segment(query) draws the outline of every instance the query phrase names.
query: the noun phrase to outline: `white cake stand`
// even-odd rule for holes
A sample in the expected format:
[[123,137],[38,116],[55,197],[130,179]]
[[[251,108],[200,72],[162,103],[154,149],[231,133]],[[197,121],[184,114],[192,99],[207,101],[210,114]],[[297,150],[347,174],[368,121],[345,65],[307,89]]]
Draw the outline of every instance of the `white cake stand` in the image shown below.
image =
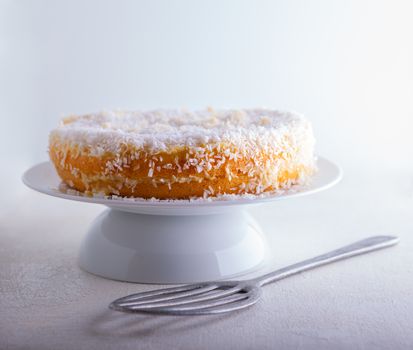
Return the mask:
[[297,192],[261,198],[248,198],[208,201],[204,200],[190,201],[159,201],[97,198],[65,193],[59,190],[60,181],[51,162],[40,163],[27,170],[23,176],[23,181],[28,187],[45,194],[66,199],[91,203],[102,204],[110,208],[101,213],[92,223],[81,246],[79,264],[84,270],[103,277],[122,281],[152,283],[187,283],[228,278],[255,270],[264,264],[267,256],[267,245],[261,229],[252,217],[244,210],[248,206],[307,195],[324,190],[333,186],[341,179],[342,173],[339,167],[327,159],[319,157],[317,163],[319,169],[310,186]]

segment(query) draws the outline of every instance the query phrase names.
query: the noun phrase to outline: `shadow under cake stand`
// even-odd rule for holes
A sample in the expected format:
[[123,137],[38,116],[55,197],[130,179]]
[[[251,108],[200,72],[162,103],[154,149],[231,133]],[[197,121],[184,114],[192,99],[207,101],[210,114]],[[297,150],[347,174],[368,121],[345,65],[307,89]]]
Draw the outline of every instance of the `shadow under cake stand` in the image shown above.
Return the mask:
[[332,187],[341,179],[342,173],[338,165],[320,156],[317,161],[318,171],[310,185],[300,191],[271,196],[208,201],[202,200],[156,201],[135,199],[89,197],[59,190],[61,182],[51,162],[44,162],[36,165],[26,171],[23,176],[23,181],[28,187],[45,194],[65,199],[105,205],[110,208],[101,213],[92,223],[81,245],[79,260],[80,267],[89,272],[107,278],[123,281],[147,283],[188,283],[229,278],[250,272],[263,265],[268,253],[267,244],[261,228],[249,213],[245,210],[248,206],[263,204],[274,201],[312,194]]

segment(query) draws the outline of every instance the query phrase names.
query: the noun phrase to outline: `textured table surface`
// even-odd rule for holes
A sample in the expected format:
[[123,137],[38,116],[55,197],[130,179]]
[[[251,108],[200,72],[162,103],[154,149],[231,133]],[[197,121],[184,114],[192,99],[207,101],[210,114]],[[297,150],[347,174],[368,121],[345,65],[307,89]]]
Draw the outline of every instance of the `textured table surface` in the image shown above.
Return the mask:
[[93,276],[79,269],[76,262],[79,244],[89,224],[98,213],[103,210],[102,206],[71,202],[49,197],[23,189],[2,212],[0,219],[0,349],[203,349],[404,349],[413,347],[413,185],[409,171],[390,170],[378,176],[347,171],[344,181],[333,189],[317,195],[265,205],[250,210],[267,232],[274,258],[271,267],[280,267],[370,235],[395,233],[402,238],[399,246],[310,271],[265,287],[263,298],[255,307],[228,315],[199,317],[171,317],[121,314],[107,309],[109,301],[129,293],[151,289],[155,286],[116,282]]

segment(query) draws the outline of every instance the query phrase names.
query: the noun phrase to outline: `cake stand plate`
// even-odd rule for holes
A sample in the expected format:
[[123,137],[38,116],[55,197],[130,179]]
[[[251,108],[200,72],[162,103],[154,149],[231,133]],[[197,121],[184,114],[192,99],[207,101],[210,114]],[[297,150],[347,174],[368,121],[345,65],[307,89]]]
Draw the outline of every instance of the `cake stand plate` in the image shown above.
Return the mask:
[[320,156],[317,161],[318,171],[310,185],[300,190],[270,196],[233,198],[214,200],[193,200],[164,201],[136,199],[88,197],[76,192],[59,190],[61,182],[52,164],[48,162],[38,164],[27,170],[23,176],[23,181],[28,187],[45,194],[71,200],[105,205],[110,208],[100,214],[92,223],[81,246],[79,260],[80,267],[87,271],[100,276],[123,281],[149,283],[189,283],[230,278],[253,271],[264,265],[269,254],[265,238],[261,228],[245,209],[249,206],[312,194],[330,188],[342,178],[342,171],[336,164]]

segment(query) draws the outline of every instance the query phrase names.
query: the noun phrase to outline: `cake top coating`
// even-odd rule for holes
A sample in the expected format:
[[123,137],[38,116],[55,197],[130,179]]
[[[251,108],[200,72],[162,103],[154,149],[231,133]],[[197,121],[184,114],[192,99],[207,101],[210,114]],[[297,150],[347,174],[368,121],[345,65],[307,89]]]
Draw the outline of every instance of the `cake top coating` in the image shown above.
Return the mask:
[[243,147],[247,143],[251,142],[264,148],[274,142],[279,142],[283,135],[292,133],[297,137],[309,137],[308,132],[312,136],[310,123],[301,115],[293,112],[286,112],[277,110],[263,109],[217,110],[209,108],[201,111],[173,110],[129,111],[107,111],[79,116],[70,116],[63,119],[60,126],[52,131],[50,137],[57,136],[63,141],[75,143],[81,146],[97,147],[102,151],[109,151],[116,152],[121,144],[131,144],[139,148],[145,148],[151,151],[166,151],[172,147],[189,146],[198,146],[220,142],[230,142],[239,147]]

